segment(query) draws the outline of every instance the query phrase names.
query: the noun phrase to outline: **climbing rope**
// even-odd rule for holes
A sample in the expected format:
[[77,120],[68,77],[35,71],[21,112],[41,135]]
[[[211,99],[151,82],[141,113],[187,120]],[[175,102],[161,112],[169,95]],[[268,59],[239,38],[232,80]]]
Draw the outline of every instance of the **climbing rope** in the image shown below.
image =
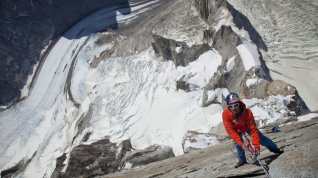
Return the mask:
[[268,169],[262,164],[259,158],[259,156],[252,146],[252,145],[249,139],[248,138],[246,133],[243,134],[248,143],[247,146],[247,148],[252,155],[254,155],[254,160],[256,159],[261,166],[263,170],[268,178],[272,178],[270,174]]

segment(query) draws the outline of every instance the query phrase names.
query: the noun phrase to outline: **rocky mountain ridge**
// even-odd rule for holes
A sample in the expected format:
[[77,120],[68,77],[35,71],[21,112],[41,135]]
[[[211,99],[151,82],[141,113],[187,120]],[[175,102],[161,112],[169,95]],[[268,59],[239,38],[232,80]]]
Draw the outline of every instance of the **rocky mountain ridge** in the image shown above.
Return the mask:
[[[224,104],[223,95],[215,95],[211,98],[210,93],[226,87],[229,91],[236,91],[244,98],[248,99],[253,98],[265,99],[271,96],[293,97],[289,100],[284,100],[284,108],[276,108],[275,112],[280,113],[284,118],[282,122],[286,125],[280,134],[281,137],[273,137],[281,146],[288,148],[286,154],[292,154],[294,147],[301,147],[297,153],[301,154],[303,150],[308,150],[314,154],[317,154],[312,148],[316,149],[315,139],[316,120],[289,126],[284,121],[296,120],[297,117],[310,111],[305,103],[299,95],[295,87],[283,81],[273,79],[269,70],[266,65],[266,54],[263,58],[264,51],[271,50],[247,17],[233,7],[228,1],[218,0],[213,2],[204,0],[186,1],[174,0],[160,5],[152,11],[138,17],[137,23],[128,24],[115,30],[98,33],[97,45],[104,45],[108,43],[113,43],[115,47],[102,51],[100,56],[89,59],[91,68],[97,67],[102,62],[110,57],[123,56],[140,52],[150,48],[156,56],[153,60],[173,61],[176,69],[179,66],[185,66],[194,61],[203,53],[210,50],[215,50],[222,58],[222,63],[214,75],[203,89],[203,94],[199,106],[207,107],[213,104]],[[79,139],[91,121],[93,109],[89,108],[88,114],[80,117],[74,124],[77,129],[76,134],[72,136],[71,150],[61,150],[62,154],[57,158],[55,171],[53,171],[52,177],[82,177],[102,175],[115,172],[119,169],[126,169],[175,156],[170,148],[154,145],[142,150],[132,150],[130,142],[122,147],[105,139],[89,144],[85,143],[90,137],[90,132],[76,145],[72,145],[74,140]],[[232,170],[233,159],[230,151],[224,153],[223,150],[230,150],[230,141],[224,141],[224,131],[222,132],[222,126],[211,128],[209,136],[218,133],[223,143],[210,149],[201,150],[175,158],[169,159],[140,168],[129,171],[111,174],[107,176],[156,177],[211,177],[263,176],[261,169],[252,165],[248,165],[247,170],[239,171]],[[21,175],[31,161],[43,156],[35,152],[31,158],[25,158],[12,167],[1,171],[2,177],[10,177]],[[259,65],[246,69],[246,65],[238,48],[245,45],[254,46],[259,57]],[[200,88],[189,81],[192,76],[187,74],[175,81],[176,89],[190,93]],[[271,159],[266,165],[273,165],[277,162],[265,151],[263,160]],[[70,99],[78,109],[83,105],[72,98],[72,90],[68,87]],[[281,176],[281,169],[271,174],[283,177],[289,175],[290,170],[287,166],[284,171],[284,176]],[[307,166],[313,171],[308,173],[316,174],[316,164]],[[53,38],[55,33],[53,29],[49,29],[50,33],[44,37]],[[5,65],[14,64],[16,60],[9,59]],[[53,1],[40,2],[55,6]],[[281,157],[277,158],[279,167],[283,167],[283,163],[279,161]],[[262,120],[262,124],[266,127],[268,120]],[[311,159],[307,154],[303,163]],[[61,25],[65,30],[69,23]],[[196,148],[188,149],[183,147],[183,150],[197,150]],[[11,76],[18,74],[21,71],[15,71]],[[65,86],[70,86],[70,78]],[[203,133],[188,131],[199,135]],[[29,42],[39,44],[37,40]],[[44,47],[37,46],[36,51]],[[7,93],[8,98],[14,96]],[[190,137],[184,141],[195,139]],[[304,128],[308,133],[301,132]],[[298,142],[305,145],[304,149]],[[276,166],[269,170],[275,170]],[[21,79],[17,82],[23,83]],[[55,19],[60,23],[60,19]],[[213,155],[210,160],[209,155]],[[77,11],[71,12],[77,14]],[[308,142],[309,146],[304,143]]]

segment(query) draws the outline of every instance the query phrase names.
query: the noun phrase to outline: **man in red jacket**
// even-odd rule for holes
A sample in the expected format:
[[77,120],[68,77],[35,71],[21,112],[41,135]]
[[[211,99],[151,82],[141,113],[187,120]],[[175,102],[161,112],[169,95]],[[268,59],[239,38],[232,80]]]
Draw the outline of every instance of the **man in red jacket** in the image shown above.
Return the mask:
[[243,142],[242,134],[246,133],[251,136],[252,142],[257,155],[259,154],[260,150],[260,145],[267,147],[270,151],[279,154],[283,153],[283,150],[278,149],[277,145],[271,140],[265,136],[257,129],[253,115],[250,109],[246,108],[246,105],[241,101],[236,93],[229,93],[225,100],[228,107],[223,111],[222,116],[224,127],[230,138],[234,140],[234,149],[238,156],[239,162],[235,166],[235,168],[239,167],[247,163],[244,150],[247,149]]

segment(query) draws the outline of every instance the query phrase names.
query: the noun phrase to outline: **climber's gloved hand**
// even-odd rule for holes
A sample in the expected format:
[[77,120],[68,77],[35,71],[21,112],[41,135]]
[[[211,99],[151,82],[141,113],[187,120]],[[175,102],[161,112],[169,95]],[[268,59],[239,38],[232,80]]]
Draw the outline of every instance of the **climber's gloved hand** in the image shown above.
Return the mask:
[[244,144],[240,147],[244,150],[242,151],[247,151],[248,149],[246,145]]

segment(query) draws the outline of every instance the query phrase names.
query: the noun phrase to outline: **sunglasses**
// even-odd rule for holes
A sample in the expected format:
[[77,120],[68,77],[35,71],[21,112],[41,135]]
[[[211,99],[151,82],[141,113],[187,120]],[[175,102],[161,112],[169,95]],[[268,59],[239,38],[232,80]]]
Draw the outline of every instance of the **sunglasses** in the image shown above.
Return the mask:
[[239,106],[239,103],[235,103],[233,104],[229,104],[228,107],[230,108],[234,108]]

